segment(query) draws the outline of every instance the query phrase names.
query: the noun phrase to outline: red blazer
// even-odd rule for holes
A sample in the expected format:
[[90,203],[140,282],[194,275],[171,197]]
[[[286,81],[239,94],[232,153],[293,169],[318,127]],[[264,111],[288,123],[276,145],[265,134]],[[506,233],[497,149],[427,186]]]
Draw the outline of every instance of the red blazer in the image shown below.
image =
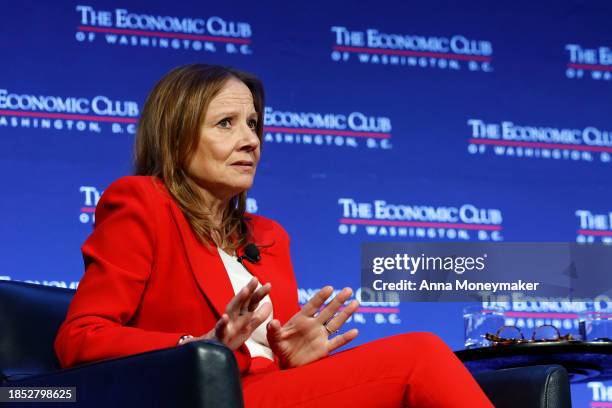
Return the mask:
[[[85,272],[55,342],[55,349],[62,367],[68,367],[87,362],[117,357],[175,346],[182,334],[201,335],[212,329],[234,294],[228,275],[215,247],[209,248],[199,242],[185,217],[158,178],[143,176],[131,176],[119,179],[106,189],[96,208],[96,227],[82,247],[85,265]],[[248,219],[254,236],[253,241],[260,247],[261,259],[259,263],[249,265],[249,270],[263,283],[272,282],[270,297],[273,304],[273,315],[283,323],[299,310],[296,283],[290,259],[288,234],[279,224],[263,217],[249,214]],[[234,352],[241,372],[246,373],[251,365],[251,357],[245,345]]]

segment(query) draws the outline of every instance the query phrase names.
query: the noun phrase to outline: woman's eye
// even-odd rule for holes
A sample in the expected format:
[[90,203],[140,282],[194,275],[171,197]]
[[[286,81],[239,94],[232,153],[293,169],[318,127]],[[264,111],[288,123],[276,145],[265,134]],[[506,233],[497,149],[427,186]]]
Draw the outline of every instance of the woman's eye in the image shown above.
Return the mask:
[[228,118],[221,120],[217,125],[223,128],[227,128],[231,127],[231,123],[230,119],[226,119]]
[[254,130],[257,128],[257,120],[253,119],[252,119],[247,122],[249,127]]

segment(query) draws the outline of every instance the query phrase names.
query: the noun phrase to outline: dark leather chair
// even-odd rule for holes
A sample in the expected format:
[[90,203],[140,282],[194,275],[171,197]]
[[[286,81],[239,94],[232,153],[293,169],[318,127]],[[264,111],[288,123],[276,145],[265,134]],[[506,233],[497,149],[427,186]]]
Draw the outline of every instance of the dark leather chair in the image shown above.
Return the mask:
[[501,408],[532,407],[551,408],[571,408],[570,385],[566,369],[558,365],[537,365],[535,366],[504,369],[476,374],[474,377],[496,407]]
[[[60,369],[53,347],[56,332],[64,318],[74,291],[11,281],[0,282],[0,386],[20,387],[47,386],[76,386],[77,403],[69,406],[94,407],[200,407],[231,408],[243,406],[242,393],[237,365],[232,352],[224,346],[214,342],[195,342],[182,346],[88,364],[69,369]],[[571,407],[567,373],[561,366],[534,366],[479,374],[475,377],[496,407],[549,408]],[[66,403],[44,403],[45,407],[67,407]],[[28,403],[14,403],[15,407],[25,407]]]
[[[44,403],[45,407],[59,406],[100,407],[189,407],[214,408],[225,407],[234,408],[243,407],[242,394],[238,368],[233,353],[221,344],[205,341],[189,343],[182,346],[84,365],[69,369],[60,369],[53,347],[56,333],[64,318],[75,290],[41,286],[18,282],[0,282],[0,386],[22,387],[45,386],[76,386],[77,403]],[[14,407],[25,407],[28,403],[15,403]],[[2,407],[11,405],[0,403]]]

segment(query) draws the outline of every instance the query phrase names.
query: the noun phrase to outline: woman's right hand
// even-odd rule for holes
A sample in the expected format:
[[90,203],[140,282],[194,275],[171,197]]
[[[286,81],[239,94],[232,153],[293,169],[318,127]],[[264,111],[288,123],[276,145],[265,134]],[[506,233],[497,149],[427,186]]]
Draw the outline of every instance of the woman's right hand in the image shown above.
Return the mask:
[[267,283],[257,290],[258,282],[257,278],[252,278],[250,282],[237,293],[229,302],[224,313],[211,331],[199,337],[189,338],[182,342],[182,345],[193,341],[204,340],[216,340],[222,343],[232,350],[239,348],[251,335],[254,330],[265,321],[272,312],[272,306],[268,301],[258,308],[260,301],[271,291],[271,284]]

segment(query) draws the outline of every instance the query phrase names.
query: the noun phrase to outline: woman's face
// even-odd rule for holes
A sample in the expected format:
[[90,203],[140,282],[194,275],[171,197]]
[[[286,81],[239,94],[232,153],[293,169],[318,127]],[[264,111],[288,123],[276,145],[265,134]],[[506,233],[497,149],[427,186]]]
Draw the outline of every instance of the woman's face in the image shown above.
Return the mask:
[[252,185],[260,155],[260,143],[256,133],[257,121],[257,114],[255,110],[252,95],[248,87],[238,79],[230,78],[225,84],[221,90],[210,102],[203,123],[200,128],[198,145],[188,164],[188,173],[196,181],[198,185],[216,198],[226,200],[250,188]]

